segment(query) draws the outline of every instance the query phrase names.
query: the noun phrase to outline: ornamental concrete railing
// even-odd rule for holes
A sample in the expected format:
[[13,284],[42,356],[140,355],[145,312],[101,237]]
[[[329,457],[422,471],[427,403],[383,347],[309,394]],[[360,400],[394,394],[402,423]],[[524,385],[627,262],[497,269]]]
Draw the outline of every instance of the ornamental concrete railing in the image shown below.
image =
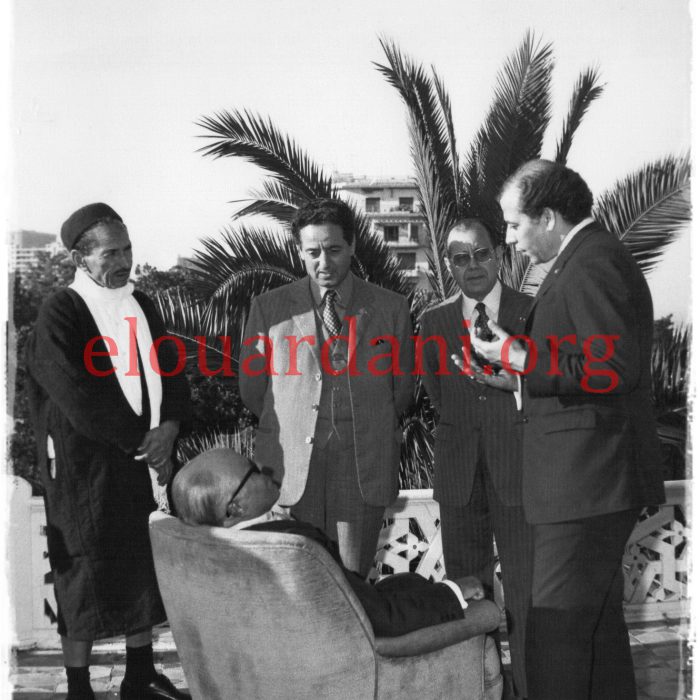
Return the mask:
[[[626,547],[623,563],[625,586],[626,615],[629,620],[675,618],[687,615],[688,592],[687,588],[689,531],[685,516],[686,503],[690,493],[689,481],[666,482],[666,505],[644,511]],[[31,496],[31,486],[22,478],[10,477],[10,502],[7,550],[8,554],[10,599],[12,611],[12,645],[20,648],[30,646],[55,647],[59,644],[55,621],[56,607],[46,546],[46,522],[43,498]],[[413,570],[429,579],[440,580],[445,577],[440,530],[439,506],[432,498],[432,490],[400,491],[399,499],[385,512],[386,519],[380,537],[375,565],[370,577]],[[498,567],[495,573],[496,600],[502,604]]]

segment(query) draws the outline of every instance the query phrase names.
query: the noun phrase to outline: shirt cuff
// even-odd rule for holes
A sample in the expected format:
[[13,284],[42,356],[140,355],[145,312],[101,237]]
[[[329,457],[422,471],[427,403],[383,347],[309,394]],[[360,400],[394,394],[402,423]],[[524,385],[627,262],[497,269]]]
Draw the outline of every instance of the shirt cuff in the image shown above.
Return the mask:
[[517,383],[517,389],[513,393],[516,404],[516,410],[519,411],[522,409],[522,380],[520,375],[516,375]]
[[440,583],[447,585],[453,592],[457,597],[460,604],[463,610],[466,610],[468,606],[468,602],[465,600],[459,587],[456,583],[450,580],[443,579]]

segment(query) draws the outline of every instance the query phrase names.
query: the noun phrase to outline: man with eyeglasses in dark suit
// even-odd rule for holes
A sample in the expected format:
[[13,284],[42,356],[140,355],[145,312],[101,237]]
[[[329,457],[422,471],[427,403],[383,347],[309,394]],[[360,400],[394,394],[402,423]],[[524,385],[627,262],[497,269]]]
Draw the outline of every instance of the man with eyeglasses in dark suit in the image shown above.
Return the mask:
[[[525,520],[522,504],[521,426],[519,422],[519,397],[516,380],[493,365],[494,377],[502,377],[504,391],[464,378],[470,361],[464,357],[470,329],[477,334],[488,333],[487,320],[492,319],[513,333],[521,333],[531,298],[501,283],[498,276],[503,254],[502,245],[495,233],[482,220],[471,218],[459,220],[448,234],[446,264],[461,292],[425,312],[420,323],[425,366],[422,381],[439,416],[435,445],[434,497],[440,504],[441,529],[445,567],[448,577],[460,577],[472,572],[478,575],[488,594],[492,595],[495,563],[493,541],[495,535],[503,582],[515,697],[526,697],[524,656],[525,630],[531,574],[532,543],[530,527]],[[471,352],[472,361],[480,362],[480,358]]]
[[276,480],[272,469],[261,467],[251,460],[231,449],[216,448],[201,453],[182,468],[173,481],[172,493],[177,517],[187,524],[258,530],[301,535],[312,539],[328,551],[342,570],[344,575],[366,612],[377,636],[399,636],[415,630],[449,621],[465,619],[468,624],[473,623],[475,631],[483,627],[483,621],[493,614],[493,604],[484,600],[484,590],[478,579],[473,576],[433,583],[414,573],[405,573],[387,577],[376,585],[369,584],[357,573],[343,566],[337,544],[312,524],[294,519],[287,510],[277,505],[280,495],[280,483]]

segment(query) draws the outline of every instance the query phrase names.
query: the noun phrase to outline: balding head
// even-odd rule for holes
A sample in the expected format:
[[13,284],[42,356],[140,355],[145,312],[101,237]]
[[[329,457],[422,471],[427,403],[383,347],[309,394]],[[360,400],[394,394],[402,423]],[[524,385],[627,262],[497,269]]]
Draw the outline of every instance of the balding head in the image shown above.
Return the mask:
[[271,478],[271,470],[264,468],[260,469],[251,460],[232,449],[224,448],[215,448],[202,453],[186,464],[177,474],[173,482],[172,492],[175,508],[179,518],[192,525],[211,525],[229,527],[243,521],[258,517],[270,509],[279,498],[279,484]]

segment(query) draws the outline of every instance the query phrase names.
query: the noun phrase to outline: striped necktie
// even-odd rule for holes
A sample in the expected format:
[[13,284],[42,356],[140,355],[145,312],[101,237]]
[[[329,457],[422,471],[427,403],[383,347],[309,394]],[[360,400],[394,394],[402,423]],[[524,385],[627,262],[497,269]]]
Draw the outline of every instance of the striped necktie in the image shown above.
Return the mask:
[[334,304],[338,296],[337,290],[329,290],[324,297],[323,323],[331,336],[336,336],[340,334],[341,330],[341,323]]

